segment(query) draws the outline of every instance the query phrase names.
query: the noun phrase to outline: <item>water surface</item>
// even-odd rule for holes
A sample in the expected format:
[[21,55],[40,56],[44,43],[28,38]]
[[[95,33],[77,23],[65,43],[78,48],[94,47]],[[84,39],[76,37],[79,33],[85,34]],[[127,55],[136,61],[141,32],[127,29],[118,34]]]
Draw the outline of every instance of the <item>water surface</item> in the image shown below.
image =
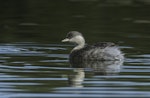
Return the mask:
[[[0,78],[0,83],[1,87],[0,92],[2,98],[23,98],[28,97],[32,98],[57,97],[89,97],[87,98],[96,97],[150,97],[149,89],[150,87],[150,82],[149,84],[150,79],[149,72],[150,67],[149,65],[150,59],[150,54],[132,54],[132,52],[127,53],[125,62],[109,62],[84,62],[81,66],[81,62],[80,64],[71,65],[68,60],[68,53],[65,52],[69,50],[67,49],[73,46],[58,44],[48,44],[26,43],[12,43],[10,44],[1,44],[0,47],[0,63],[1,61],[0,68],[1,73]],[[122,47],[128,51],[135,51],[132,47]]]

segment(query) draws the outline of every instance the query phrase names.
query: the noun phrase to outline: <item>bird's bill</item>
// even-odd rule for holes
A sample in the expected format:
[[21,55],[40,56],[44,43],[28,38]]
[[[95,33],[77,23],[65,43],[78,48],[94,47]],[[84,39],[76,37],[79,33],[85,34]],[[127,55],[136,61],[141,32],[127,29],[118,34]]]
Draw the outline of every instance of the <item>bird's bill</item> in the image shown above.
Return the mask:
[[68,38],[64,38],[66,39],[62,40],[62,42],[68,42],[70,40]]

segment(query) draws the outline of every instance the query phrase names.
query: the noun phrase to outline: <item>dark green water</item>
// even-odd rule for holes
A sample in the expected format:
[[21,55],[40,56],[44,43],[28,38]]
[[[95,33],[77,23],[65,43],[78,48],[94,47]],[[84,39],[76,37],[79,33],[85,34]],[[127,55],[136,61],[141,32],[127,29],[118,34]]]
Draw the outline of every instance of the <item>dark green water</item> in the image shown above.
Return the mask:
[[[4,0],[0,1],[0,78],[0,94],[1,98],[56,98],[60,97],[69,98],[112,98],[110,97],[119,98],[127,97],[132,98],[149,98],[150,96],[150,30],[150,7],[147,5],[144,6],[140,5],[118,5],[106,4],[97,0],[90,1],[81,0],[83,1],[73,0]],[[68,56],[73,45],[61,43],[61,40],[67,35],[65,34],[72,30],[76,30],[82,32],[86,39],[86,43],[92,43],[100,41],[109,41],[117,43],[125,54],[125,62],[85,62],[84,64],[87,68],[73,68],[68,60]]]

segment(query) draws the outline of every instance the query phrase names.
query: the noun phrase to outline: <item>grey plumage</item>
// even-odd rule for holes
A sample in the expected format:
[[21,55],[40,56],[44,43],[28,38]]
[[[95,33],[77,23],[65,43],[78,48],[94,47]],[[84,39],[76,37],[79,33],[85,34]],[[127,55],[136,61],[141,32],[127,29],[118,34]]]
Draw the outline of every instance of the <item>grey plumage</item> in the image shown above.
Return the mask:
[[72,42],[77,44],[77,45],[71,52],[69,57],[71,61],[75,61],[75,60],[79,61],[88,60],[101,60],[105,61],[110,60],[123,60],[124,58],[123,54],[118,47],[114,43],[110,42],[102,42],[96,43],[92,45],[85,45],[85,41],[84,38],[81,33],[80,33],[76,31],[72,31],[68,33],[65,40],[62,41],[65,42]]

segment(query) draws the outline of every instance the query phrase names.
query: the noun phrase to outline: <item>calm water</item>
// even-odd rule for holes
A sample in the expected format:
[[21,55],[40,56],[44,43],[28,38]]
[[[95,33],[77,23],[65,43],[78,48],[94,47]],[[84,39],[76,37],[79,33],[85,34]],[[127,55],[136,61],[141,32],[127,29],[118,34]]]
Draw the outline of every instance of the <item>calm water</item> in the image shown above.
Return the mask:
[[[15,2],[9,1],[0,1],[1,8],[0,11],[1,14],[0,19],[0,31],[1,35],[0,40],[0,94],[1,98],[56,98],[60,97],[69,98],[112,98],[110,97],[119,98],[125,97],[134,98],[150,98],[150,32],[150,19],[149,6],[141,6],[137,5],[123,6],[106,5],[96,0],[90,1],[66,0],[59,1],[59,2],[47,0],[43,1],[39,0],[36,3],[35,0],[17,0]],[[121,49],[125,54],[125,62],[89,62],[70,64],[68,58],[70,50],[73,48],[73,45],[61,43],[61,40],[65,37],[67,32],[71,30],[78,30],[82,32],[88,43],[93,43],[99,41],[111,41],[119,44]]]

